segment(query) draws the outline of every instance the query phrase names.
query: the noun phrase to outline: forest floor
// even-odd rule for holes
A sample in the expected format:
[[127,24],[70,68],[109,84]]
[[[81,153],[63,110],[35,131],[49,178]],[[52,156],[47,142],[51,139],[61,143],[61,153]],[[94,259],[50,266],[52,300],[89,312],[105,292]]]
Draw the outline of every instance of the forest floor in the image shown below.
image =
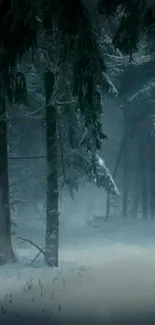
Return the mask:
[[[39,324],[68,324],[96,324],[111,325],[120,324],[124,325],[128,324],[151,325],[155,324],[155,221],[149,221],[131,220],[115,221],[113,220],[99,228],[79,228],[67,230],[60,228],[60,250],[59,254],[60,262],[59,268],[53,269],[46,267],[43,263],[42,258],[34,264],[30,265],[31,261],[38,252],[35,248],[28,243],[21,243],[14,240],[14,244],[19,261],[17,264],[5,266],[0,268],[0,305],[1,311],[0,324],[27,324],[30,318],[35,320]],[[42,245],[41,236],[38,230],[36,238],[32,238],[38,245]],[[25,231],[22,234],[19,226],[19,235],[24,237]]]

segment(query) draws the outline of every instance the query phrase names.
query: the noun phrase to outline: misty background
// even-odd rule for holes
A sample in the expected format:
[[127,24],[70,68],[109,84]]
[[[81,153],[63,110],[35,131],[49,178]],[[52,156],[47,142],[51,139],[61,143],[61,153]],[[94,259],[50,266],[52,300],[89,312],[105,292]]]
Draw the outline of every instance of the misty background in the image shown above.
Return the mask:
[[155,102],[154,18],[155,7],[153,2],[148,0],[142,6],[138,0],[129,5],[128,1],[62,1],[45,3],[41,1],[31,3],[27,0],[20,3],[14,0],[10,3],[2,0],[0,4],[0,104],[0,320],[5,324],[27,323],[31,320],[46,324],[95,324],[154,324],[155,284]]

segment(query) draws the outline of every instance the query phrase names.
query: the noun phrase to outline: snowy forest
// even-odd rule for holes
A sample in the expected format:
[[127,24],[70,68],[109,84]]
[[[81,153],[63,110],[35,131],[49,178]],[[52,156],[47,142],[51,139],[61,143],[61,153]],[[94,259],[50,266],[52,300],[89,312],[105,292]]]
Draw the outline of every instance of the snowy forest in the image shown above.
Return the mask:
[[155,107],[155,0],[149,0],[30,0],[0,0],[0,212],[0,319],[3,324],[15,324],[21,320],[21,324],[27,324],[26,315],[37,316],[38,324],[61,324],[101,324],[109,325],[122,324],[155,324],[154,306],[155,298]]

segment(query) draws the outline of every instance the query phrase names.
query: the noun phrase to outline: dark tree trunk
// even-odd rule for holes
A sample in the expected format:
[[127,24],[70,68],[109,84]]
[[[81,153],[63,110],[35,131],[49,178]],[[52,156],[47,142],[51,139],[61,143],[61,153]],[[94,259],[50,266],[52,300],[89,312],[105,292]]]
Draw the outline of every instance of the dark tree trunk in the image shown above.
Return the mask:
[[149,156],[150,166],[149,180],[150,182],[150,209],[151,219],[154,219],[155,217],[155,159],[154,148],[154,144],[153,142],[152,144],[153,140],[150,144]]
[[123,179],[122,196],[122,216],[123,218],[127,217],[128,213],[128,149],[127,142],[125,146],[124,145],[123,158]]
[[52,72],[45,72],[45,84],[46,106],[46,130],[47,152],[48,173],[47,178],[47,203],[46,226],[46,262],[49,266],[56,267],[58,266],[58,257],[59,225],[58,200],[58,181],[57,158],[57,119],[56,108],[51,105],[50,104],[51,99],[53,91],[54,84],[55,82],[55,78]]
[[137,219],[138,217],[138,211],[140,199],[140,195],[139,182],[139,175],[137,172],[135,175],[135,179],[134,194],[132,208],[132,214],[133,218]]
[[147,219],[148,217],[148,209],[147,190],[146,175],[145,176],[146,172],[145,171],[142,177],[142,211],[143,219]]
[[8,169],[8,163],[7,140],[7,134],[6,111],[6,106],[5,99],[2,106],[1,105],[0,116],[0,264],[10,263],[11,262],[15,262],[16,260],[12,247],[11,240],[11,222],[10,215],[9,192]]
[[147,219],[148,217],[148,156],[146,140],[144,138],[144,144],[141,148],[140,158],[141,164],[141,183],[142,193],[141,197],[142,201],[142,213],[143,219]]
[[136,149],[135,166],[135,172],[133,176],[134,177],[133,182],[133,192],[132,205],[131,214],[133,218],[137,219],[138,217],[138,212],[140,200],[140,177],[139,162],[139,155],[138,148],[136,145]]
[[[127,138],[127,136],[125,136],[121,144],[121,145],[117,159],[115,167],[113,172],[113,176],[112,174],[114,181],[115,179],[119,165],[120,165],[121,160],[124,148],[126,144]],[[106,207],[106,212],[105,221],[108,221],[110,214],[110,207],[111,199],[110,194],[109,192],[107,196]]]

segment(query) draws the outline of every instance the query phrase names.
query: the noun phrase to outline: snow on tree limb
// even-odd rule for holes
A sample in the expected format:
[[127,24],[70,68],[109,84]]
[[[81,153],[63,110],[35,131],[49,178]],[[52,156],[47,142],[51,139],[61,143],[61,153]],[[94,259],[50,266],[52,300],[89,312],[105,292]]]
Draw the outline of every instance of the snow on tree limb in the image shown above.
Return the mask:
[[104,187],[107,192],[107,193],[111,194],[115,196],[119,195],[119,191],[111,174],[109,170],[105,165],[104,160],[97,154],[96,153],[94,160],[93,164],[94,164],[93,168],[93,172],[91,176],[92,179],[93,177],[93,180],[97,187]]
[[67,155],[65,155],[64,160],[66,173],[66,177],[68,181],[68,184],[70,188],[70,193],[73,199],[74,197],[74,191],[76,190],[77,191],[79,187],[79,181],[83,179],[95,184],[98,188],[104,188],[107,192],[107,193],[111,194],[115,196],[119,195],[119,191],[111,174],[109,170],[106,166],[103,160],[98,154],[94,154],[93,152],[89,151],[86,152],[84,149],[74,149],[76,150],[68,151]]
[[107,73],[103,72],[102,71],[103,79],[104,87],[107,91],[107,92],[111,93],[115,98],[118,94],[118,92],[114,84],[110,78]]

